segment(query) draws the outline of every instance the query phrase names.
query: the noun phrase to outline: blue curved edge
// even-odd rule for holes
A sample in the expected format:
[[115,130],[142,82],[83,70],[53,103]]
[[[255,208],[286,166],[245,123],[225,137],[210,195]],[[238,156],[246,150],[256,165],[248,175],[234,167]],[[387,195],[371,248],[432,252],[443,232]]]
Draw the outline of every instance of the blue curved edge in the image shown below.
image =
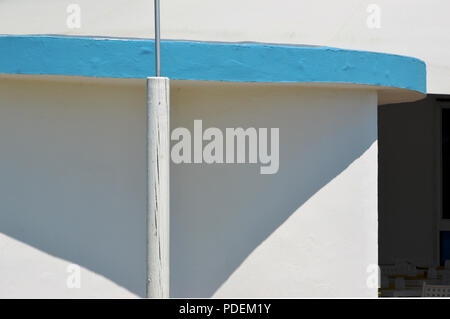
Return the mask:
[[[225,43],[182,41],[161,41],[161,63],[162,75],[172,79],[189,80],[252,82],[264,82],[349,83],[401,88],[426,93],[426,67],[424,62],[415,58],[398,55],[323,47],[246,43]],[[55,36],[17,36],[5,35],[0,37],[0,73],[13,74],[64,75],[97,77],[128,78],[145,78],[154,75],[154,41],[145,39],[106,38]]]

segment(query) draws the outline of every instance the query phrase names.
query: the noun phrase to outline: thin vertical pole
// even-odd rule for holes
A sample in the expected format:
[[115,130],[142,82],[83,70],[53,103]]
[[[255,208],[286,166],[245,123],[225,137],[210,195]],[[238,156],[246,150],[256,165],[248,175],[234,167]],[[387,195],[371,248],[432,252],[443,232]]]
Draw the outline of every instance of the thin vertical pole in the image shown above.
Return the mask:
[[161,75],[160,50],[160,2],[159,0],[155,0],[154,2],[155,16],[155,56],[156,62],[155,60],[156,66],[155,64],[156,77],[160,77]]
[[169,188],[170,150],[169,129],[170,125],[169,79],[162,77],[152,77],[147,79],[147,235],[147,298],[168,298],[170,282],[169,270],[170,244],[170,206]]
[[147,126],[147,144],[146,148],[147,156],[147,253],[147,275],[146,294],[148,298],[168,298],[170,285],[170,264],[169,260],[170,254],[170,199],[169,195],[170,189],[170,122],[169,79],[161,77],[160,58],[160,0],[155,0],[155,65],[156,77],[147,78],[147,108],[146,112]]

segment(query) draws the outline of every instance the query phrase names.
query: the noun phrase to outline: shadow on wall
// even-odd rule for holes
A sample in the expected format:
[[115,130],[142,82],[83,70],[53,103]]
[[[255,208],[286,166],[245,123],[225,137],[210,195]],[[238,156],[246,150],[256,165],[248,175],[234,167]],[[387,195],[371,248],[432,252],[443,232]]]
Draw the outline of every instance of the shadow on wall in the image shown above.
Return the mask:
[[238,87],[228,84],[219,84],[207,88],[174,86],[172,90],[172,127],[188,127],[192,131],[194,119],[203,119],[203,129],[216,126],[223,130],[227,127],[280,127],[280,168],[277,175],[259,175],[259,164],[228,164],[212,165],[188,164],[172,165],[171,195],[172,200],[171,271],[171,292],[173,297],[211,297],[243,261],[273,232],[293,213],[313,195],[364,153],[377,140],[376,121],[376,107],[365,107],[369,93],[292,87],[264,87],[250,86]]
[[[74,262],[102,275],[140,296],[145,293],[145,86],[129,86],[91,85],[43,82],[3,81],[0,86],[0,146],[2,150],[0,192],[0,231],[50,254]],[[366,151],[377,138],[370,113],[377,111],[361,106],[368,100],[364,92],[350,96],[346,91],[291,87],[225,86],[190,86],[174,80],[171,95],[172,128],[181,126],[192,128],[194,119],[203,119],[203,127],[280,127],[280,171],[274,175],[259,175],[259,164],[185,164],[171,165],[171,297],[210,297],[248,256],[301,205]]]
[[[30,81],[2,80],[0,84],[0,146],[1,152],[0,177],[0,232],[24,242],[52,255],[80,265],[104,276],[140,296],[145,295],[145,146],[145,86],[123,86],[99,85],[91,83],[60,83],[45,81]],[[61,283],[61,287],[45,287],[45,279],[36,279],[33,289],[37,291],[44,289],[64,292],[65,283]],[[66,269],[48,269],[49,272],[66,271]],[[11,278],[24,274],[11,274]],[[112,292],[104,291],[108,297]]]

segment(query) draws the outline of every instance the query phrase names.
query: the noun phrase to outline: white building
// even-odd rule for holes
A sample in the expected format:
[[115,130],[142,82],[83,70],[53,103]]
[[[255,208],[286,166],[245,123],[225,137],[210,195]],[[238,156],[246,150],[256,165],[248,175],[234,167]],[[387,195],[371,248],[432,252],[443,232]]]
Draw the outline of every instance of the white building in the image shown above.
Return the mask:
[[[377,286],[370,285],[373,265],[393,263],[399,256],[423,265],[441,260],[440,232],[446,230],[446,222],[441,217],[440,172],[426,151],[438,155],[440,131],[432,124],[440,121],[440,103],[450,91],[450,23],[445,14],[450,5],[442,1],[237,1],[165,0],[161,7],[162,35],[162,74],[171,79],[171,128],[184,127],[193,132],[194,120],[202,120],[203,128],[279,128],[279,170],[274,174],[260,174],[260,164],[171,164],[171,189],[170,288],[172,297],[377,297]],[[145,78],[154,74],[153,1],[42,1],[4,1],[0,5],[0,83],[0,266],[0,297],[145,297],[146,276],[146,165]],[[402,141],[406,135],[417,134],[418,148]],[[397,226],[405,221],[407,230],[400,241],[396,239]],[[378,136],[384,139],[378,154]],[[422,244],[411,248],[412,238]],[[421,126],[420,132],[405,123]]]

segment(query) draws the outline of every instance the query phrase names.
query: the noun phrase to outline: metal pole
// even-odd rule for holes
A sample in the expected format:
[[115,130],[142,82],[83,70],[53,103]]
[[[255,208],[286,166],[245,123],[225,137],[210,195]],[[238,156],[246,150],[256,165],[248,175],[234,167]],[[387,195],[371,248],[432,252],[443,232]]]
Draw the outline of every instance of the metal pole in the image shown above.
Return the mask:
[[156,62],[155,60],[156,66],[155,64],[156,77],[160,77],[161,76],[160,57],[160,2],[159,0],[155,0],[154,2],[155,16],[155,52]]

